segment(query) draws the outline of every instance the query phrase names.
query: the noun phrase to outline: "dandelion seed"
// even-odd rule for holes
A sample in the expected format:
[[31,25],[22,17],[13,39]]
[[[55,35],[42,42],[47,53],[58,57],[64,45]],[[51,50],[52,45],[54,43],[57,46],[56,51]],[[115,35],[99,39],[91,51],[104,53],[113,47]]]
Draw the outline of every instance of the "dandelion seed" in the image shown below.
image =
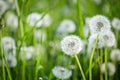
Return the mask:
[[[115,74],[116,70],[115,66],[110,62],[108,62],[107,65],[108,69],[108,73],[110,77],[111,76]],[[105,73],[105,63],[103,63],[101,67],[101,72],[104,73]]]
[[23,47],[21,48],[20,57],[22,60],[27,60],[31,59],[34,52],[34,47],[30,46],[28,47]]
[[67,79],[71,77],[72,73],[72,71],[60,66],[57,66],[53,68],[52,71],[55,77],[59,78],[60,79]]
[[110,30],[111,27],[110,24],[109,20],[104,16],[100,15],[95,15],[97,16],[92,17],[89,22],[89,26],[90,28],[91,34],[96,34],[102,32],[106,32],[104,31]]
[[117,29],[115,30],[120,30],[120,19],[116,18],[115,17],[112,21],[112,24],[113,28]]
[[78,54],[82,49],[83,48],[83,44],[81,39],[77,36],[73,35],[69,36],[66,36],[61,42],[61,47],[63,52],[65,52],[65,54],[70,55]]
[[112,50],[112,51],[110,55],[110,59],[113,61],[120,61],[120,50],[119,49],[116,49]]

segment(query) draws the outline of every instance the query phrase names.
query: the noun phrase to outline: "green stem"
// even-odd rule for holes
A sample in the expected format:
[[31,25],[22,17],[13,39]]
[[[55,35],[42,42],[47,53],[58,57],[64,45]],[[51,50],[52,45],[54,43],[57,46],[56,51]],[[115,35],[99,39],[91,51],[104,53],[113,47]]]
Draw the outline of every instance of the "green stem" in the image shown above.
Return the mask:
[[78,9],[78,13],[79,19],[80,23],[79,21],[80,27],[80,36],[84,39],[85,39],[84,30],[84,26],[82,13],[81,7],[80,0],[77,0],[78,5],[77,3]]
[[102,58],[102,53],[100,51],[99,56],[99,61],[98,65],[99,63],[100,75],[100,80],[103,80],[103,75],[101,71]]
[[3,80],[6,80],[5,70],[4,63],[3,53],[2,42],[2,31],[0,29],[0,42],[1,46],[0,44],[1,49],[2,61],[2,66],[3,76]]
[[25,80],[25,74],[26,62],[27,61],[23,60],[22,72],[22,80]]
[[20,9],[18,4],[18,0],[15,0],[15,2],[17,13],[19,17],[20,30],[21,36],[22,38],[24,34],[23,28],[23,24],[21,16]]
[[107,53],[107,49],[105,47],[105,80],[108,80],[108,76],[107,69],[108,69],[107,66],[108,68],[107,63],[107,55],[108,57]]
[[118,43],[119,39],[118,41],[119,37],[119,31],[117,29],[116,34],[116,48],[118,47]]
[[89,72],[89,80],[92,80],[92,62],[94,55],[96,47],[98,40],[98,34],[93,48],[92,51],[90,58],[90,62],[89,63],[90,67]]
[[38,67],[40,63],[40,55],[39,53],[37,60],[36,68],[35,73],[35,80],[37,80],[38,72]]
[[[4,61],[4,57],[6,59],[6,57],[3,52],[2,44],[1,42],[1,47],[2,59],[2,63],[3,61],[2,65],[3,69],[2,68],[3,72],[3,76],[4,80],[5,80],[5,74]],[[10,70],[9,70],[7,62],[6,63],[6,67],[9,79],[10,80],[12,80],[11,73],[10,75]],[[1,33],[0,38],[2,41],[2,31],[0,31],[0,35]],[[7,60],[5,60],[5,61],[6,61]]]
[[86,80],[83,70],[80,63],[78,58],[76,54],[74,55],[78,65],[82,75],[83,79],[84,80]]

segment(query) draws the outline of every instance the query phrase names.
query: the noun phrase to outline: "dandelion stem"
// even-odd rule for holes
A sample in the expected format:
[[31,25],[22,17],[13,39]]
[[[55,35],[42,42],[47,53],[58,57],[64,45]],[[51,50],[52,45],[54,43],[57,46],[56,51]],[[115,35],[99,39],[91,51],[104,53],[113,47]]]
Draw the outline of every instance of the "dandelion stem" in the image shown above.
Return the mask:
[[107,49],[105,47],[105,80],[108,80],[108,76],[106,75],[108,75],[107,70],[107,55],[108,57],[107,53]]
[[20,9],[18,4],[18,0],[15,0],[16,7],[17,13],[19,17],[19,21],[20,27],[21,37],[23,37],[24,33],[23,29],[23,25],[21,17]]
[[99,63],[98,61],[100,72],[100,80],[103,80],[103,76],[101,70],[102,58],[102,53],[99,53]]
[[98,40],[98,34],[93,48],[92,51],[90,58],[90,62],[89,63],[90,67],[89,72],[89,80],[92,80],[92,62],[94,55],[96,47]]
[[22,80],[25,80],[25,73],[26,61],[24,59],[22,69]]
[[83,80],[86,80],[83,70],[80,63],[76,54],[75,53],[75,58],[79,67],[80,70],[83,78]]
[[40,54],[38,54],[37,62],[36,66],[35,75],[35,80],[37,80],[38,72],[38,67],[40,63]]
[[2,31],[0,29],[0,42],[1,46],[0,44],[1,49],[2,59],[2,67],[3,75],[3,79],[6,80],[5,70],[4,65],[4,61],[3,54],[2,41]]
[[84,30],[84,26],[82,13],[81,8],[80,0],[77,0],[78,5],[77,3],[78,7],[78,13],[79,19],[80,23],[79,21],[80,27],[80,36],[84,39],[85,39]]
[[119,39],[118,41],[119,37],[119,30],[117,30],[116,33],[116,48],[118,47],[118,43]]

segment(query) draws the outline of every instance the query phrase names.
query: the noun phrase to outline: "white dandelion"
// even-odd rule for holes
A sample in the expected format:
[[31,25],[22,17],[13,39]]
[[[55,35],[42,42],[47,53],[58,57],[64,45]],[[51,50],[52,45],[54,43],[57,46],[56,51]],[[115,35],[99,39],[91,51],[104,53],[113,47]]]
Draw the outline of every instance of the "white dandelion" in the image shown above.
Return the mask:
[[16,53],[16,48],[15,41],[12,37],[6,36],[2,38],[2,44],[4,51],[4,53],[9,54],[13,54],[15,57]]
[[71,77],[72,73],[72,71],[60,66],[57,66],[53,68],[52,71],[55,77],[59,78],[60,79],[67,79]]
[[71,20],[65,19],[67,20],[64,20],[62,21],[57,29],[57,33],[62,34],[71,33],[75,31],[76,29],[75,23]]
[[116,49],[112,50],[112,51],[110,55],[110,59],[113,61],[120,61],[120,49]]
[[27,46],[23,47],[22,47],[20,52],[20,56],[21,60],[27,60],[31,59],[34,53],[34,47],[33,46],[25,47]]
[[85,24],[84,29],[84,33],[87,39],[88,35],[89,37],[90,30],[89,26],[89,22],[91,18],[90,17],[86,17],[88,18],[85,18]]
[[11,28],[9,29],[15,31],[18,27],[18,16],[17,16],[12,12],[11,12],[7,14],[6,18],[6,22],[8,26],[9,27]]
[[50,26],[51,22],[51,16],[48,14],[47,14],[41,19],[42,25],[43,26],[47,27]]
[[102,3],[102,0],[93,0],[95,4],[99,5],[100,4]]
[[111,27],[110,24],[109,20],[104,16],[100,15],[95,15],[97,16],[92,17],[89,22],[89,25],[91,34],[96,34],[102,32],[106,32],[104,31],[110,30]]
[[[108,62],[107,65],[108,69],[108,73],[110,77],[111,76],[115,74],[116,70],[115,66],[110,62]],[[101,67],[101,72],[104,73],[105,73],[105,63],[103,63]]]
[[7,55],[6,56],[6,62],[5,67],[7,63],[8,67],[15,67],[17,64],[17,60],[13,55],[9,54]]
[[99,38],[99,40],[105,45],[103,46],[111,47],[116,45],[116,41],[114,33],[111,31],[107,31],[103,33],[100,33]]
[[34,34],[35,38],[38,42],[43,41],[45,41],[47,37],[47,34],[42,30],[35,30]]
[[8,7],[7,3],[3,0],[0,0],[0,18],[8,8]]
[[82,40],[77,36],[73,35],[69,35],[71,36],[67,36],[64,38],[63,39],[61,42],[61,48],[64,53],[68,55],[72,55],[77,54],[82,50],[83,46]]
[[42,16],[41,14],[37,13],[34,12],[34,13],[29,14],[27,18],[27,23],[29,23],[30,27],[37,26],[35,27],[40,27],[42,25],[42,21],[40,20]]
[[120,30],[120,19],[116,18],[113,18],[112,23],[113,28],[117,29],[115,30]]

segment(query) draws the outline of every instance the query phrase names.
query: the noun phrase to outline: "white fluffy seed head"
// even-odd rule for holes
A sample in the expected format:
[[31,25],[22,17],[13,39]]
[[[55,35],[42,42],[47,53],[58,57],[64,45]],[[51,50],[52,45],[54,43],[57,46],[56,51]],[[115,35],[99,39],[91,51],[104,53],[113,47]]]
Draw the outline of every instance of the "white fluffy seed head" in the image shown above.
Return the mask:
[[75,23],[71,20],[65,19],[67,20],[63,20],[60,24],[57,30],[57,32],[63,34],[70,33],[74,32],[76,28]]
[[89,22],[89,25],[91,34],[97,34],[101,32],[106,32],[104,31],[110,30],[111,27],[110,24],[109,20],[104,16],[100,15],[95,15],[97,16],[92,17]]
[[116,18],[113,18],[112,23],[113,28],[117,29],[115,30],[120,30],[120,19]]
[[4,50],[15,49],[15,42],[13,38],[8,36],[2,38],[2,43]]
[[112,31],[109,31],[109,30],[105,32],[99,34],[99,40],[105,45],[103,46],[111,47],[116,45],[116,41],[115,36]]
[[[108,72],[109,76],[111,76],[115,74],[116,70],[115,66],[110,62],[107,63]],[[101,67],[101,72],[104,73],[105,73],[105,63],[103,63]]]
[[77,36],[73,35],[69,35],[71,36],[67,36],[64,38],[63,39],[61,42],[61,47],[63,52],[68,55],[72,55],[77,54],[82,50],[83,46],[82,40]]
[[21,60],[28,60],[32,58],[34,51],[34,47],[32,46],[28,46],[30,47],[22,47],[21,49],[20,56]]
[[110,59],[113,61],[120,61],[120,49],[116,49],[112,50],[112,51],[110,55]]
[[6,62],[8,62],[4,65],[6,66],[7,63],[8,67],[15,67],[17,64],[17,60],[13,55],[9,54],[7,55],[6,56]]
[[1,17],[8,8],[8,7],[7,3],[3,0],[0,0],[0,19]]
[[46,31],[41,30],[35,30],[34,34],[35,38],[38,42],[43,41],[47,40],[46,39],[47,35],[45,32]]
[[6,17],[6,22],[8,26],[9,27],[11,28],[9,29],[15,31],[18,27],[18,18],[15,14],[11,12],[12,13],[8,13]]
[[43,18],[42,20],[41,18],[42,26],[48,27],[49,25],[50,27],[51,21],[52,23],[51,16],[48,14],[46,14]]
[[72,71],[60,66],[57,66],[53,68],[52,71],[55,77],[59,78],[60,79],[67,79],[71,77],[72,73]]
[[37,26],[35,27],[40,27],[42,25],[42,21],[40,20],[42,16],[39,14],[34,12],[34,13],[29,14],[27,18],[27,23],[29,23],[30,27]]

